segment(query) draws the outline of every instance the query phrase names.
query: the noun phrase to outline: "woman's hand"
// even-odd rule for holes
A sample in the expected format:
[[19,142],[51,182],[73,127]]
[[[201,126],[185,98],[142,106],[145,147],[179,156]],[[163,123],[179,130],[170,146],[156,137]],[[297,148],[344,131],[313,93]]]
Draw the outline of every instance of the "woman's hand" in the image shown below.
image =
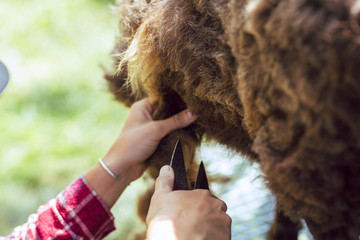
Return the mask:
[[161,170],[158,178],[156,181],[155,191],[151,201],[148,215],[146,221],[148,226],[147,235],[147,239],[154,240],[186,240],[190,239],[195,240],[227,240],[231,239],[231,219],[226,213],[227,208],[225,203],[221,200],[215,197],[207,190],[177,191],[173,191],[174,177],[174,173],[170,166],[164,166]]
[[129,170],[132,175],[131,180],[135,180],[141,176],[144,170],[144,161],[152,155],[156,149],[161,139],[175,129],[186,127],[195,121],[196,117],[192,116],[188,110],[185,110],[165,120],[154,121],[152,117],[152,106],[149,100],[147,98],[133,104],[130,109],[130,113],[118,138],[104,157],[103,161],[114,174],[121,175],[118,173],[126,170],[129,174]]
[[133,104],[126,122],[119,136],[102,160],[108,169],[114,174],[120,178],[117,180],[113,177],[101,166],[97,164],[85,174],[85,178],[92,187],[111,209],[118,198],[130,182],[140,177],[143,173],[145,169],[144,161],[151,156],[156,149],[161,139],[175,129],[186,127],[195,121],[196,117],[192,116],[189,111],[185,110],[165,120],[154,121],[151,116],[152,110],[152,106],[147,98]]

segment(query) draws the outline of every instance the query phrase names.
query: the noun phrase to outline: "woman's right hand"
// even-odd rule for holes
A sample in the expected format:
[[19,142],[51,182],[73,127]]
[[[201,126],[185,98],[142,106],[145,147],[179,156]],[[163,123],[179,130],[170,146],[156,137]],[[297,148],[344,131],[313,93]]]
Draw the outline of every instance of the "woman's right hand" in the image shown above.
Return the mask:
[[215,197],[207,190],[177,191],[173,191],[174,177],[174,173],[170,166],[164,166],[161,170],[159,176],[156,181],[155,190],[150,206],[148,215],[146,220],[148,228],[147,231],[147,239],[152,240],[201,240],[226,240],[231,239],[231,218],[226,213],[227,208],[225,203],[221,200]]

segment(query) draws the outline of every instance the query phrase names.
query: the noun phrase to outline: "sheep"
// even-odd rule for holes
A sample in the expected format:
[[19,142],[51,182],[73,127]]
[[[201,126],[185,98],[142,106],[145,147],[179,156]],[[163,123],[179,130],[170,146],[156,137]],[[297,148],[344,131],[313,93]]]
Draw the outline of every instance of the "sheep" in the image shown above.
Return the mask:
[[150,174],[155,178],[159,168],[167,163],[174,143],[179,136],[183,141],[191,183],[197,165],[193,156],[202,139],[215,140],[260,165],[267,186],[277,198],[276,218],[266,238],[271,239],[297,239],[300,219],[304,219],[315,239],[359,239],[360,183],[360,1],[352,0],[121,0],[117,8],[120,19],[120,32],[113,55],[116,71],[106,74],[110,90],[120,102],[129,105],[138,99],[148,96],[155,107],[154,119],[162,119],[186,108],[199,117],[196,123],[185,129],[176,131],[168,136],[149,160]]

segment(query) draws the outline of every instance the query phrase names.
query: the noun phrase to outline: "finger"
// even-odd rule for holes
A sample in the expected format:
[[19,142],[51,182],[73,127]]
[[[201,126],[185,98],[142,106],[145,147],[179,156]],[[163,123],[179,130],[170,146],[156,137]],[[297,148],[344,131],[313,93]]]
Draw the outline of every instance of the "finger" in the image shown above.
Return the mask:
[[151,114],[153,110],[153,107],[151,103],[149,98],[147,98],[149,97],[145,98],[142,100],[141,101],[141,105],[142,103],[144,107],[149,114]]
[[153,110],[153,107],[148,97],[138,101],[132,104],[131,108],[129,109],[136,112],[140,112],[145,114],[147,118],[152,120],[151,114]]
[[218,207],[222,210],[220,211],[226,212],[228,209],[227,204],[222,200],[218,198],[216,198],[218,202]]
[[197,116],[192,115],[190,111],[188,110],[184,110],[179,113],[178,113],[167,119],[163,120],[157,121],[158,124],[160,124],[161,128],[164,132],[163,131],[164,136],[166,135],[172,131],[181,128],[183,128],[189,125],[194,122],[197,118]]
[[169,165],[166,165],[161,168],[159,176],[156,181],[155,186],[155,193],[163,193],[170,192],[173,190],[174,180],[174,173],[172,169]]
[[226,212],[228,209],[227,204],[222,200],[213,195],[211,196],[216,199],[218,207],[222,210],[220,211]]
[[222,201],[221,206],[221,210],[224,212],[226,212],[228,208],[225,202],[221,200]]

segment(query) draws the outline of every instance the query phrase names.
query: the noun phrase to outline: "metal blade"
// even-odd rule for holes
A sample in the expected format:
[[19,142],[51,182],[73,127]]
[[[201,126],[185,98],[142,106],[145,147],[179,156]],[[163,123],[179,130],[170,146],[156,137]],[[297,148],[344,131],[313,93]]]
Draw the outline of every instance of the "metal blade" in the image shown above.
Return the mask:
[[202,161],[201,161],[197,175],[196,181],[195,184],[194,189],[204,189],[209,190],[209,187],[206,173],[204,165]]
[[175,146],[171,160],[170,165],[173,169],[175,173],[175,178],[173,190],[188,190],[187,174],[186,171],[185,165],[182,148],[180,139],[179,138]]

